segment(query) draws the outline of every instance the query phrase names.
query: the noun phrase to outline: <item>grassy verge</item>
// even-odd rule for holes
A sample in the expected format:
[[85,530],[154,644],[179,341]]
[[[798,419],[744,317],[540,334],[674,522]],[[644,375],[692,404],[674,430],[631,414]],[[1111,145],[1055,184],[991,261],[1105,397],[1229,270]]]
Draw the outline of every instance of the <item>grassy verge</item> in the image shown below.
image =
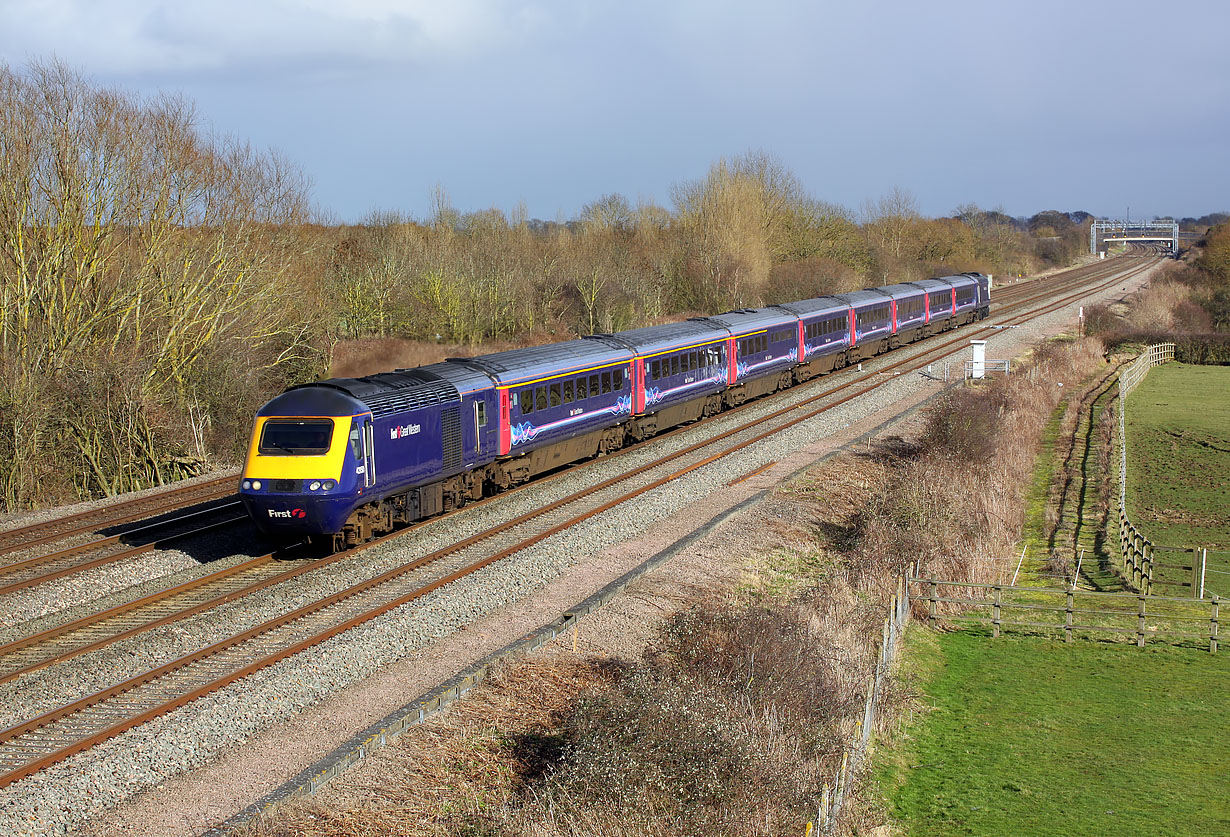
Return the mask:
[[874,771],[893,818],[911,835],[992,834],[1046,835],[1089,834],[1209,834],[1230,832],[1229,740],[1223,733],[1230,695],[1213,685],[1230,679],[1230,657],[1167,647],[1142,649],[1103,643],[1080,643],[1070,646],[1034,637],[990,639],[974,631],[939,634],[914,626],[908,635],[906,672],[932,709],[911,725],[904,748],[882,752]]
[[[1219,575],[1230,571],[1230,526],[1227,522],[1226,496],[1230,495],[1230,367],[1188,365],[1175,363],[1154,368],[1130,395],[1127,402],[1128,466],[1128,513],[1155,543],[1179,547],[1203,547],[1223,553],[1210,555],[1209,582],[1215,591],[1230,594],[1230,575]],[[1155,579],[1189,581],[1181,570],[1160,570]],[[1177,564],[1186,559],[1159,550],[1158,561]]]

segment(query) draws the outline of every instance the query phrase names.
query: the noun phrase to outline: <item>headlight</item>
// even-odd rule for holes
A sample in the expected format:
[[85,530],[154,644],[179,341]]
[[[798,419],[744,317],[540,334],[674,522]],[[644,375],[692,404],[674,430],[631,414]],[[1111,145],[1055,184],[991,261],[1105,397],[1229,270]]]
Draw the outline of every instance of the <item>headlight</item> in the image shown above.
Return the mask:
[[252,482],[248,479],[243,480],[241,485],[244,490],[249,490],[252,486]]
[[324,490],[332,490],[336,485],[335,481],[330,480],[326,480],[323,484]]
[[253,490],[260,490],[261,486],[261,482],[258,480],[253,480],[251,486]]
[[316,491],[320,489],[321,485],[320,481],[314,481],[310,483],[309,488],[310,491]]

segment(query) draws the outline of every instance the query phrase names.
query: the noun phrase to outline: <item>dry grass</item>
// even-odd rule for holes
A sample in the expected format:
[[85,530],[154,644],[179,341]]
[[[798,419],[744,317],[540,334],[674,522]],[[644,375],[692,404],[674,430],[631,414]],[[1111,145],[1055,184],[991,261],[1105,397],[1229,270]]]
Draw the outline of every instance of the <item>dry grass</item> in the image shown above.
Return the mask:
[[[998,566],[985,558],[1004,556],[1021,534],[1024,498],[1038,442],[1061,393],[1103,363],[1097,340],[1043,346],[1013,377],[954,395],[935,408],[918,443],[889,440],[868,453],[846,454],[789,485],[769,501],[772,520],[739,586],[715,592],[662,622],[655,643],[637,660],[559,658],[519,663],[432,722],[405,735],[378,776],[362,770],[340,778],[322,797],[290,804],[253,826],[251,835],[456,834],[556,837],[579,834],[660,835],[797,835],[835,771],[861,709],[877,648],[888,589],[907,562],[920,561],[925,571],[955,579],[987,580]],[[850,808],[845,827],[874,825],[879,815],[873,805]],[[911,696],[890,682],[884,724]],[[335,792],[352,801],[342,808],[329,805]]]
[[[431,837],[458,833],[481,821],[492,810],[502,810],[553,762],[557,749],[552,740],[565,714],[581,691],[612,680],[620,666],[604,659],[562,659],[554,660],[525,660],[503,671],[491,683],[473,691],[445,713],[404,734],[395,744],[396,754],[381,761],[382,773],[376,777],[361,767],[335,780],[321,796],[292,801],[253,822],[243,833],[247,837],[288,837],[292,835],[394,835],[398,837]],[[340,793],[358,802],[341,808],[329,806],[329,798]]]

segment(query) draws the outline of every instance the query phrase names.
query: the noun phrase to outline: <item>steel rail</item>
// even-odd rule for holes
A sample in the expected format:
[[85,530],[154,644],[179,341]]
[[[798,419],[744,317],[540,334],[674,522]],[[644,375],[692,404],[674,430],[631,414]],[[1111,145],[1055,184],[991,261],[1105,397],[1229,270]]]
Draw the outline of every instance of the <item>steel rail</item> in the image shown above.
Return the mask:
[[[0,585],[0,595],[6,595],[35,587],[45,583],[152,551],[164,548],[176,541],[196,536],[221,528],[235,525],[250,520],[245,514],[195,528],[129,547],[55,569],[48,570],[32,576]],[[50,562],[59,556],[53,553],[51,557],[44,556],[38,564]]]
[[[263,657],[99,731],[0,776],[0,788],[57,761],[187,703],[411,601],[600,513],[762,440],[881,386],[883,382],[876,382],[761,433],[578,515],[410,592]],[[675,459],[692,450],[708,446],[747,429],[746,424],[613,478],[471,537],[299,609],[121,683],[2,732],[0,738],[8,749],[16,737],[35,733],[86,708],[150,684],[168,674],[219,655],[244,643],[370,590],[448,554],[507,530],[521,521],[534,518]],[[1018,315],[1022,319],[1056,310],[1090,291],[1086,290],[1046,305],[1036,311]],[[913,358],[900,361],[899,366],[913,361],[919,369],[926,363]],[[369,547],[402,534],[394,533],[372,542]],[[779,410],[775,415],[798,410],[801,404]],[[1106,286],[1123,280],[1126,276],[1115,276]],[[38,744],[31,740],[23,750]],[[764,417],[751,424],[763,424]]]
[[[190,512],[167,520],[156,522],[119,533],[94,539],[81,544],[67,547],[0,566],[0,576],[51,561],[99,548],[133,536],[148,530],[165,529],[193,518],[211,514],[240,505],[236,500],[205,509]],[[154,543],[153,539],[145,543]]]
[[155,541],[137,545],[65,567],[47,571],[38,575],[16,581],[0,586],[0,595],[6,595],[35,587],[74,574],[158,549],[164,548],[173,542],[250,520],[245,514],[199,527],[195,529],[170,535]]
[[[212,480],[120,502],[37,523],[0,531],[0,555],[5,554],[107,527],[120,525],[199,502],[206,502],[233,494],[233,488],[219,493],[216,489],[220,486],[237,484],[238,475],[230,475]],[[60,525],[71,524],[68,529],[56,530]],[[183,497],[191,497],[190,502],[184,502]],[[163,502],[169,498],[176,498],[168,502]]]

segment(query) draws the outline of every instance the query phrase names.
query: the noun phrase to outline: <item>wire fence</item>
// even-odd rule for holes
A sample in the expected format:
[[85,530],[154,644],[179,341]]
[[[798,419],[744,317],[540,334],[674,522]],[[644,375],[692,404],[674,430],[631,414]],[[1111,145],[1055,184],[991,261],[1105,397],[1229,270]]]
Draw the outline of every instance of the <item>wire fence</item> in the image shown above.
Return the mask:
[[[1188,588],[1192,598],[1202,599],[1212,589],[1225,590],[1224,584],[1230,573],[1217,569],[1209,569],[1208,562],[1210,553],[1216,558],[1230,553],[1202,548],[1156,544],[1129,517],[1126,502],[1128,467],[1126,421],[1127,396],[1138,386],[1152,368],[1174,360],[1175,343],[1162,343],[1148,346],[1137,359],[1119,373],[1119,401],[1118,430],[1115,441],[1119,449],[1119,501],[1118,505],[1120,569],[1125,581],[1136,591],[1151,595],[1155,586]],[[1158,551],[1177,558],[1178,563],[1159,561]],[[1157,570],[1178,571],[1166,573],[1165,580],[1154,575]]]
[[941,609],[955,609],[958,621],[989,625],[994,639],[1006,630],[1020,629],[1051,634],[1063,633],[1065,642],[1071,643],[1077,635],[1094,636],[1108,633],[1114,638],[1132,638],[1141,649],[1151,640],[1160,640],[1172,644],[1199,644],[1215,654],[1218,650],[1220,597],[1216,596],[1197,602],[1189,598],[1158,596],[1142,593],[1122,593],[1078,590],[1074,584],[1061,589],[952,581],[930,578],[910,578],[908,587],[910,599],[927,607],[927,618],[933,623],[941,616]]
[[875,666],[869,677],[867,693],[861,718],[857,722],[832,782],[824,784],[821,800],[814,821],[807,822],[805,836],[810,837],[814,832],[831,834],[837,824],[847,798],[850,784],[863,764],[873,731],[880,717],[884,692],[899,649],[900,641],[910,617],[910,600],[908,580],[916,571],[916,567],[912,567],[909,574],[899,577],[882,628],[882,635]]

